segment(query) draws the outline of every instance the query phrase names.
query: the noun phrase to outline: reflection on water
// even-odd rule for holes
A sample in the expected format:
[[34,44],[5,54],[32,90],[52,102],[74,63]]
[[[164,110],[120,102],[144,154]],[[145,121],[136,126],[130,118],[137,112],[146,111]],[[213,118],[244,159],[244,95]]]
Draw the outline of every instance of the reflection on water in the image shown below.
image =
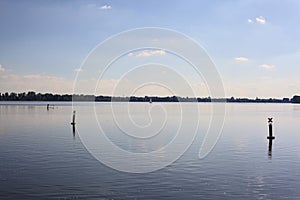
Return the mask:
[[272,139],[269,139],[268,150],[268,155],[270,160],[272,157],[272,144],[273,146],[272,142],[273,144]]
[[72,126],[73,139],[74,138],[75,140],[76,130],[75,125],[74,124],[70,126]]
[[[0,199],[145,199],[292,199],[299,199],[300,193],[300,139],[299,130],[300,110],[291,104],[227,104],[227,114],[223,132],[218,143],[208,157],[198,160],[198,153],[209,119],[209,104],[199,104],[200,114],[200,125],[196,138],[191,146],[180,159],[163,169],[151,173],[141,174],[124,173],[111,169],[100,163],[89,154],[81,142],[75,126],[69,126],[72,118],[72,107],[66,103],[55,104],[55,108],[47,111],[46,104],[34,103],[28,103],[22,106],[12,105],[0,105]],[[116,143],[124,148],[137,152],[147,151],[165,144],[178,124],[170,118],[166,125],[166,137],[161,137],[161,141],[153,146],[143,142],[133,141],[111,126],[111,116],[106,114],[109,104],[103,103],[97,103],[97,113],[104,125],[109,137]],[[149,116],[144,114],[144,110],[149,104],[134,104],[131,110],[132,118],[140,125],[145,125],[149,120]],[[276,142],[270,143],[266,138],[268,131],[266,120],[269,115],[277,119],[273,127],[276,137]],[[89,113],[85,103],[81,109],[87,112],[85,118],[78,115],[75,123],[88,123],[89,117],[94,117],[95,113]],[[172,109],[174,117],[178,114],[176,109]],[[172,104],[166,104],[168,110]],[[265,153],[268,144],[268,155]],[[151,115],[155,116],[155,109]]]

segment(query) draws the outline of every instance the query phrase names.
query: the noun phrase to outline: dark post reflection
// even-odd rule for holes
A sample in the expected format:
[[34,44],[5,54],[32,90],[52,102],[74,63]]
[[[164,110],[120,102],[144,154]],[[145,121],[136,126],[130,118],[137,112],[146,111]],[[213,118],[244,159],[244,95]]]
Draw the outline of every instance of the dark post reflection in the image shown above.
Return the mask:
[[270,160],[272,157],[272,141],[273,143],[272,139],[269,139],[268,152],[268,156]]
[[75,139],[76,131],[75,129],[75,125],[72,125],[72,126],[73,139]]
[[71,122],[73,134],[73,138],[75,139],[75,130],[76,132],[75,127],[75,123],[76,125],[75,120],[75,116],[76,112],[74,109],[73,113],[72,122]]

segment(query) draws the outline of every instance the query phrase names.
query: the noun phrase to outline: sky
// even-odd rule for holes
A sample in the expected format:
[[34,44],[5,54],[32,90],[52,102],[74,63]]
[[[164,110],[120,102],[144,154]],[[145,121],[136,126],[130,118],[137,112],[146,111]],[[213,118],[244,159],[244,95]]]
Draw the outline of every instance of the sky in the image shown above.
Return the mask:
[[[296,94],[300,94],[300,33],[300,1],[296,0],[219,0],[207,1],[191,0],[187,1],[171,0],[161,1],[157,0],[149,1],[130,0],[118,1],[109,0],[105,1],[49,1],[27,1],[1,0],[0,5],[0,92],[26,92],[32,90],[38,92],[66,93],[70,94],[74,92],[74,81],[84,86],[77,92],[88,93],[96,91],[97,95],[129,95],[133,94],[144,95],[168,95],[193,96],[176,80],[171,78],[164,86],[154,85],[145,85],[140,81],[141,77],[154,82],[164,76],[157,76],[157,63],[162,64],[159,69],[165,77],[180,77],[171,73],[175,71],[186,79],[196,96],[210,96],[210,86],[205,82],[206,77],[196,76],[189,65],[170,53],[161,49],[143,50],[131,52],[121,57],[101,79],[101,87],[96,87],[99,82],[99,76],[90,76],[80,79],[78,73],[84,73],[85,61],[97,45],[116,35],[125,31],[147,27],[154,27],[172,30],[190,37],[203,48],[214,64],[222,80],[226,97],[261,97],[265,98],[272,97],[278,98],[291,97]],[[148,63],[156,63],[141,70],[137,70],[127,76],[130,67],[144,65]],[[116,88],[120,88],[115,93],[111,92]],[[135,91],[126,90],[127,86]]]

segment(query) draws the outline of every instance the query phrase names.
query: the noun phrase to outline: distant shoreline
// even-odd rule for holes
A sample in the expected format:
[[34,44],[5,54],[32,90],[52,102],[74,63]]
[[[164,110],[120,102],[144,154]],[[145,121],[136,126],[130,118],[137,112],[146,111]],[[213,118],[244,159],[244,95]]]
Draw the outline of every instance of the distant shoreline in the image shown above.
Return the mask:
[[291,99],[289,98],[275,99],[277,98],[257,98],[253,99],[249,98],[236,98],[232,97],[228,98],[222,98],[200,97],[190,97],[168,96],[164,97],[154,96],[148,96],[140,97],[136,96],[124,97],[101,96],[89,95],[82,95],[84,94],[77,95],[63,94],[63,95],[48,93],[43,94],[30,91],[31,92],[25,93],[13,93],[15,92],[10,93],[6,92],[7,93],[0,93],[0,101],[15,102],[76,102],[209,102],[216,102],[239,103],[300,103],[300,96],[295,95]]

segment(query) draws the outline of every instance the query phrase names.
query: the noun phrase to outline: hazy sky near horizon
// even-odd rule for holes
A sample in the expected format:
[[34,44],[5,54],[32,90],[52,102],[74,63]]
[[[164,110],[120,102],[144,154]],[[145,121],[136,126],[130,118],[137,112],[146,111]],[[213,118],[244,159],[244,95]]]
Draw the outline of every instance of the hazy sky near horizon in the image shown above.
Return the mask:
[[[136,0],[120,1],[109,0],[105,1],[25,1],[1,0],[0,8],[0,92],[20,92],[32,90],[39,92],[72,93],[74,80],[81,64],[92,49],[109,37],[130,29],[149,27],[158,27],[170,29],[180,32],[194,39],[206,50],[220,74],[224,84],[226,96],[247,97],[291,97],[295,94],[300,94],[300,1],[296,0],[283,1],[279,0],[230,0],[200,1],[196,0],[182,1],[176,0],[168,1],[140,1]],[[161,57],[168,58],[168,54],[163,51],[143,51],[128,55],[124,62],[136,64],[134,59],[147,58],[161,59]],[[196,95],[203,96],[209,95],[209,89],[205,89],[205,82],[200,78],[190,77],[184,73],[195,91]],[[106,88],[104,94],[109,94],[109,90],[119,81],[119,76],[106,76],[103,83]],[[140,94],[161,95],[169,95],[155,86],[149,89],[145,88]],[[138,87],[138,81],[132,80],[123,81],[122,86]],[[115,70],[110,73],[118,73],[119,66],[115,66]],[[175,95],[186,95],[183,90]],[[85,80],[92,82],[96,80]]]

